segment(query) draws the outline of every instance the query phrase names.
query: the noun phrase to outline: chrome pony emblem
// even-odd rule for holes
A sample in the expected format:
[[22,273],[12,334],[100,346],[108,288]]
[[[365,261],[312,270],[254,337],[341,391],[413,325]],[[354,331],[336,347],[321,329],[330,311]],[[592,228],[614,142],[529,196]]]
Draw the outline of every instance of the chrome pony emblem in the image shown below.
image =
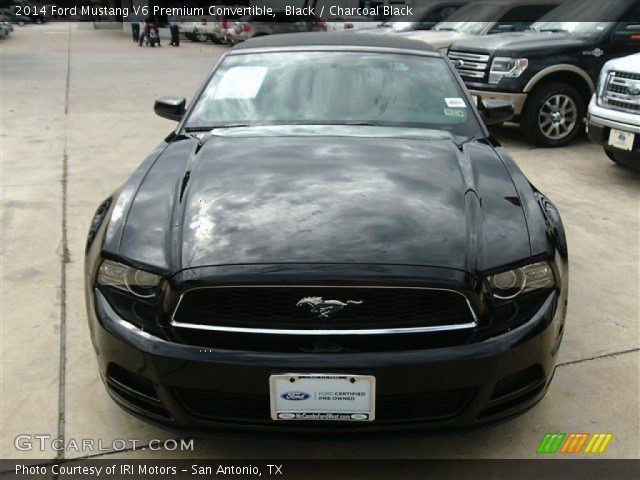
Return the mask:
[[639,96],[640,94],[640,86],[629,86],[628,85],[627,90],[628,95],[633,96]]
[[363,301],[359,301],[349,300],[345,302],[337,300],[325,300],[321,297],[305,297],[296,303],[296,307],[309,306],[311,312],[316,314],[322,318],[327,318],[332,314],[341,310],[349,305],[359,305],[363,303]]

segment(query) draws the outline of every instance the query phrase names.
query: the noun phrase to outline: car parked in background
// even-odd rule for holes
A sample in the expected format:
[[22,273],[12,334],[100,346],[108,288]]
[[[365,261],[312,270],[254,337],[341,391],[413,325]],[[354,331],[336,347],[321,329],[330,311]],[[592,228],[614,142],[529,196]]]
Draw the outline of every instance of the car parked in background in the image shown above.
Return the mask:
[[395,16],[384,22],[374,29],[367,32],[374,34],[385,34],[425,30],[431,30],[435,25],[444,20],[467,3],[470,0],[450,0],[452,1],[432,2],[422,7],[415,7],[412,15],[406,16]]
[[237,20],[237,17],[228,17],[216,22],[215,22],[212,28],[212,34],[214,43],[222,44],[223,43],[227,43],[227,32],[231,29],[233,29]]
[[11,23],[17,25],[22,26],[33,23],[31,18],[27,16],[15,14],[11,9],[7,8],[0,8],[0,14],[8,18]]
[[[520,124],[523,135],[533,144],[544,147],[554,147],[566,145],[583,131],[588,102],[592,95],[601,70],[606,61],[640,51],[640,0],[614,0],[586,3],[582,0],[569,0],[531,26],[530,31],[459,41],[452,46],[448,54],[473,95],[482,98],[510,99],[515,105],[516,119]],[[591,22],[597,17],[618,21]],[[571,18],[575,21],[557,21],[559,18]]]
[[195,21],[180,22],[179,28],[186,38],[194,42],[205,42],[212,39],[211,26],[216,23],[216,19],[213,17],[203,17]]
[[380,21],[372,19],[373,18],[362,16],[339,16],[337,17],[332,17],[327,19],[326,24],[327,31],[341,31],[345,30],[352,31],[360,31],[373,32],[381,23]]
[[275,12],[273,17],[268,15],[264,16],[251,15],[242,17],[234,24],[233,28],[227,30],[227,40],[232,46],[250,38],[274,34],[295,33],[318,31],[327,31],[326,22],[316,16],[291,15],[287,15],[283,12]]
[[486,0],[488,1],[471,2],[453,13],[446,20],[435,25],[432,30],[397,33],[412,39],[426,42],[444,52],[453,42],[467,38],[473,41],[478,37],[493,34],[526,30],[535,21],[559,5],[561,0]]
[[195,23],[193,27],[192,37],[192,41],[197,41],[202,42],[207,41],[211,41],[219,44],[226,43],[228,31],[233,28],[238,17],[230,17],[226,18],[218,17],[206,17]]
[[13,31],[13,27],[9,18],[3,15],[0,15],[0,37],[4,37],[7,36]]
[[181,19],[179,22],[179,29],[180,35],[184,36],[188,40],[194,41],[194,28],[195,22],[189,19]]
[[640,170],[640,53],[609,61],[604,66],[601,73],[596,91],[591,100],[588,112],[588,134],[591,140],[602,145],[608,157],[615,162]]

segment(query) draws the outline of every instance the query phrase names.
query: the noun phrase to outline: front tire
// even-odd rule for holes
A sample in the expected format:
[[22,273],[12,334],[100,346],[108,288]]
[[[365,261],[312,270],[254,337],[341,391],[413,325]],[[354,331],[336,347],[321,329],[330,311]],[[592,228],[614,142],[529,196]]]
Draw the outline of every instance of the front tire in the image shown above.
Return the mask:
[[558,82],[544,84],[537,87],[529,97],[521,116],[520,123],[521,129],[526,139],[535,145],[542,147],[560,147],[566,145],[575,139],[584,129],[583,119],[586,111],[585,102],[577,90],[570,85]]
[[617,164],[620,164],[620,162],[616,157],[614,152],[605,148],[604,149],[605,153],[610,160]]

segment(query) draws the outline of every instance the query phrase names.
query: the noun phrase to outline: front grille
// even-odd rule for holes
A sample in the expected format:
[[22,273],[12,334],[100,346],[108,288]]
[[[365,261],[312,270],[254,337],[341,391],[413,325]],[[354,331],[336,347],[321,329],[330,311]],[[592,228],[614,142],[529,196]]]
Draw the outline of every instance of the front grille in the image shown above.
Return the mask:
[[[174,393],[188,413],[197,418],[210,421],[240,423],[268,423],[273,422],[270,418],[269,395],[265,395],[230,393],[183,388],[173,388]],[[458,416],[470,402],[475,392],[474,388],[450,391],[406,394],[398,395],[380,395],[376,400],[376,417],[373,423],[394,423],[420,421],[430,421],[448,419]],[[277,422],[291,427],[290,422]],[[349,425],[367,425],[358,422]]]
[[603,102],[608,105],[617,110],[626,111],[635,113],[640,112],[640,74],[625,72],[613,71],[608,74],[606,81],[603,98]]
[[390,352],[444,348],[468,344],[477,338],[475,329],[407,334],[347,335],[333,335],[329,333],[325,335],[269,335],[267,339],[263,333],[212,331],[198,329],[180,328],[176,339],[181,343],[209,349],[234,350],[239,351],[338,355],[356,353]]
[[488,55],[456,51],[449,51],[448,56],[453,63],[460,76],[477,80],[481,80],[485,78],[489,63],[490,56]]
[[420,288],[371,287],[289,286],[226,287],[192,289],[184,294],[173,316],[173,324],[178,327],[195,328],[202,327],[246,329],[304,331],[317,330],[378,330],[416,328],[439,328],[445,329],[467,328],[475,325],[475,317],[465,296],[455,291]]

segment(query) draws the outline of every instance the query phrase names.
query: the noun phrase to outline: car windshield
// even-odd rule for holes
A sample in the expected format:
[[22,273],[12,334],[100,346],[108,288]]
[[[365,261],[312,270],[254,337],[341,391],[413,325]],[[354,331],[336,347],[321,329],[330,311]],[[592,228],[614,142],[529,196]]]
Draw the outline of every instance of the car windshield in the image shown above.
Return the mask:
[[459,136],[472,137],[482,136],[482,131],[462,90],[443,58],[405,54],[322,51],[278,52],[229,55],[218,68],[195,105],[185,127],[192,130],[249,125],[366,125],[394,127],[424,128],[445,130]]
[[609,28],[612,24],[611,22],[537,22],[531,25],[530,30],[544,32],[565,32],[577,35],[596,36]]
[[392,17],[387,21],[380,26],[384,28],[390,29],[396,32],[410,31],[416,23],[415,19],[424,17],[427,12],[428,14],[428,9],[415,9],[413,15],[399,15]]
[[[441,22],[436,25],[434,29],[442,31],[453,31],[472,34],[479,34],[489,23],[493,19],[499,14],[503,7],[499,5],[481,3],[483,4],[469,4],[461,8],[448,17],[447,21]],[[478,22],[474,20],[487,20]]]
[[586,36],[598,36],[612,26],[614,22],[596,21],[594,20],[609,20],[619,18],[632,4],[631,0],[611,0],[604,2],[577,0],[568,0],[548,13],[531,25],[530,30],[537,31],[564,31],[572,34]]

